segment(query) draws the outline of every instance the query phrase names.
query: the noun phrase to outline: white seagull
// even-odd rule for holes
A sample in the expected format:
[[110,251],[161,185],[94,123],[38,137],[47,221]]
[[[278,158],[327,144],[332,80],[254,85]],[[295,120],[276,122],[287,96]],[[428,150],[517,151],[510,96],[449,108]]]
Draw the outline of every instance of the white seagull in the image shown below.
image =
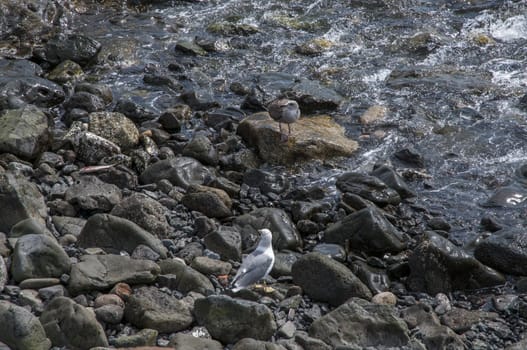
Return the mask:
[[271,270],[273,266],[275,258],[272,246],[272,234],[270,230],[266,229],[257,230],[261,233],[259,244],[255,250],[244,258],[231,284],[232,291],[236,292],[257,282],[267,276]]

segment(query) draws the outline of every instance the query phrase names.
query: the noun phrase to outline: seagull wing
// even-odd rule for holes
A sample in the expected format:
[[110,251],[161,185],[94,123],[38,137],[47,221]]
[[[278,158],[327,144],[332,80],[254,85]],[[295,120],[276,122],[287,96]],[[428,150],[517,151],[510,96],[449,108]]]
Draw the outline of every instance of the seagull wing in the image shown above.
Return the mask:
[[258,254],[250,253],[243,261],[240,267],[231,284],[232,286],[241,287],[245,287],[250,285],[256,282],[264,277],[272,265],[274,261],[273,256],[265,254]]

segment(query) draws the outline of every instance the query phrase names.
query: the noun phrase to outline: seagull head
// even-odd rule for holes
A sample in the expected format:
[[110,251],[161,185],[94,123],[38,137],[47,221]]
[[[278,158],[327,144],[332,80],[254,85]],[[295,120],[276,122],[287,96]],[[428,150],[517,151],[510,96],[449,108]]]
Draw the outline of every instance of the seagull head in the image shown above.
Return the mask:
[[272,234],[270,230],[265,228],[263,229],[258,230],[260,234],[260,241],[258,245],[258,247],[267,248],[272,246],[272,238],[273,238]]

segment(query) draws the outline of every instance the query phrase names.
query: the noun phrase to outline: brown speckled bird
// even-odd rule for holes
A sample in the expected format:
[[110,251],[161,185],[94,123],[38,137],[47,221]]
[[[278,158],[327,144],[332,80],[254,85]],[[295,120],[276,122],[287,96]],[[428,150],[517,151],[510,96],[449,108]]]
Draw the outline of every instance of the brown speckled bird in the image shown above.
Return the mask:
[[[298,103],[296,101],[288,99],[279,99],[272,102],[268,105],[268,111],[270,115],[273,119],[279,123],[279,127],[281,136],[281,141],[287,141],[291,133],[291,127],[290,125],[298,120],[300,116],[300,111]],[[281,123],[286,123],[288,126],[288,134],[286,135],[282,133]]]

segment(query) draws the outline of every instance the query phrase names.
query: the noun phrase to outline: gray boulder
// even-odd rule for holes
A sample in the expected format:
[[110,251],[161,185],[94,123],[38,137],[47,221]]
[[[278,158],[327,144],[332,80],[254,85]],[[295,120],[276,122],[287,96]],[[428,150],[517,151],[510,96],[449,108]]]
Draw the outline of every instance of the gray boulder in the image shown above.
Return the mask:
[[78,245],[83,248],[98,247],[112,253],[118,253],[123,250],[131,254],[140,245],[148,246],[163,258],[167,257],[167,250],[159,239],[150,233],[129,220],[108,214],[95,214],[90,217],[83,228],[78,238]]
[[118,112],[94,112],[89,114],[89,131],[114,143],[124,150],[130,149],[139,143],[139,132],[134,123],[123,114]]
[[71,204],[76,205],[85,210],[100,211],[110,211],[115,205],[121,201],[122,195],[120,190],[117,186],[103,182],[95,176],[81,176],[76,182],[76,183],[68,188],[65,193],[65,200]]
[[0,153],[11,153],[23,159],[29,160],[33,160],[48,148],[51,140],[47,116],[41,110],[32,105],[28,105],[20,109],[4,110],[0,116]]
[[273,314],[269,308],[264,305],[250,301],[231,298],[227,296],[212,295],[206,298],[195,300],[194,313],[197,321],[200,325],[204,325],[211,334],[213,338],[220,340],[223,344],[233,343],[243,338],[251,338],[259,340],[269,340],[276,330],[276,325]]
[[191,185],[200,185],[204,184],[211,179],[212,175],[209,169],[205,167],[198,161],[192,158],[186,157],[179,157],[159,161],[147,167],[140,176],[140,182],[144,184],[156,183],[160,180],[165,179],[169,180],[174,185],[179,186],[185,189]]
[[223,345],[219,342],[213,339],[201,338],[195,337],[189,334],[183,333],[178,333],[171,337],[170,340],[169,346],[176,349],[181,350],[193,350],[197,349],[204,350],[222,350],[224,349]]
[[154,347],[156,344],[157,337],[159,333],[157,330],[145,328],[132,335],[122,335],[114,339],[112,343],[115,347],[120,348],[128,348],[145,347],[149,346]]
[[18,282],[31,278],[60,277],[62,274],[70,272],[71,264],[69,257],[55,239],[45,235],[37,234],[30,234],[22,236],[18,239],[14,249],[11,270],[14,279]]
[[519,228],[501,229],[485,239],[480,241],[476,247],[474,253],[475,257],[484,264],[508,274],[527,276],[527,230]]
[[75,34],[71,34],[67,35],[63,34],[59,34],[48,41],[43,49],[40,53],[43,59],[55,65],[65,60],[71,60],[83,66],[93,61],[101,48],[101,44],[93,39],[83,35]]
[[231,350],[286,350],[285,347],[275,343],[262,341],[249,338],[244,338],[237,342]]
[[302,287],[305,293],[313,299],[329,303],[335,306],[342,304],[351,297],[358,297],[367,299],[371,299],[372,295],[371,291],[344,265],[326,256],[319,253],[308,253],[299,259],[293,264],[292,271],[292,275],[294,283]]
[[83,306],[66,297],[56,297],[47,305],[40,318],[41,323],[54,346],[64,347],[74,350],[85,350],[99,346],[108,346],[108,342],[103,328],[97,321],[94,313]]
[[52,342],[48,339],[40,321],[29,311],[24,308],[6,301],[0,301],[0,341],[6,344],[13,350],[24,350],[28,349],[35,350],[49,350]]
[[204,237],[204,241],[206,248],[219,254],[223,259],[228,260],[230,259],[240,261],[242,256],[242,243],[240,234],[236,227],[220,226],[218,229],[210,233]]
[[187,193],[181,200],[182,204],[191,210],[202,212],[205,216],[213,218],[225,218],[232,215],[232,211],[230,209],[222,200],[217,194],[211,191],[204,192],[197,192]]
[[89,165],[98,165],[103,158],[115,156],[121,153],[120,147],[114,143],[102,137],[87,131],[82,131],[75,138],[73,145],[78,159]]
[[6,283],[8,279],[8,273],[6,265],[3,257],[0,254],[0,292],[2,292]]
[[47,235],[52,238],[55,238],[51,232],[47,228],[42,221],[33,218],[29,218],[20,221],[16,224],[12,226],[8,236],[11,238],[15,238],[20,237],[24,235],[31,234],[42,234]]
[[43,197],[36,185],[30,182],[24,177],[20,175],[16,175],[10,172],[0,173],[0,209],[0,232],[9,232],[12,226],[25,219],[30,218],[38,220],[44,225],[47,214],[47,208]]
[[161,292],[158,288],[152,287],[141,287],[134,290],[133,294],[129,297],[126,304],[124,317],[126,321],[131,323],[135,326],[141,328],[148,328],[156,330],[162,333],[173,333],[187,328],[192,324],[193,320],[190,307],[186,302],[168,294]]
[[410,289],[431,294],[436,294],[440,292],[447,293],[457,290],[476,289],[498,285],[505,283],[505,279],[503,275],[496,271],[484,265],[466,252],[438,234],[431,232],[427,232],[423,240],[413,251],[409,258],[410,275],[408,278],[408,284]]
[[373,255],[382,255],[386,253],[396,253],[402,251],[406,246],[404,240],[403,233],[395,227],[381,214],[379,210],[372,207],[367,207],[351,214],[327,228],[324,234],[326,243],[335,243],[343,245],[347,243],[352,250]]
[[361,299],[353,298],[327,314],[316,320],[312,323],[309,329],[309,335],[322,340],[334,348],[340,346],[355,347],[359,348],[384,346],[385,347],[402,347],[409,343],[409,332],[406,323],[395,315],[395,309],[391,306],[375,304],[369,302]]
[[127,219],[133,222],[158,237],[167,237],[171,230],[166,217],[167,209],[158,202],[150,197],[140,193],[133,193],[133,194],[125,198],[113,208],[110,214]]
[[295,250],[302,246],[302,240],[295,226],[288,215],[284,210],[276,208],[259,208],[249,213],[238,216],[233,220],[233,226],[237,226],[242,236],[242,246],[243,250],[247,249],[254,245],[259,237],[258,230],[265,228],[269,229],[273,234],[273,247],[275,250],[290,249]]
[[178,259],[167,259],[159,262],[159,265],[163,274],[176,275],[176,289],[185,294],[192,291],[207,295],[214,291],[214,287],[207,277],[199,272],[188,266],[182,261]]
[[118,283],[123,282],[130,284],[152,283],[160,272],[159,266],[153,262],[148,260],[136,260],[126,256],[114,255],[84,255],[77,264],[72,266],[69,284],[69,290],[74,296],[84,291],[103,290],[108,290]]

